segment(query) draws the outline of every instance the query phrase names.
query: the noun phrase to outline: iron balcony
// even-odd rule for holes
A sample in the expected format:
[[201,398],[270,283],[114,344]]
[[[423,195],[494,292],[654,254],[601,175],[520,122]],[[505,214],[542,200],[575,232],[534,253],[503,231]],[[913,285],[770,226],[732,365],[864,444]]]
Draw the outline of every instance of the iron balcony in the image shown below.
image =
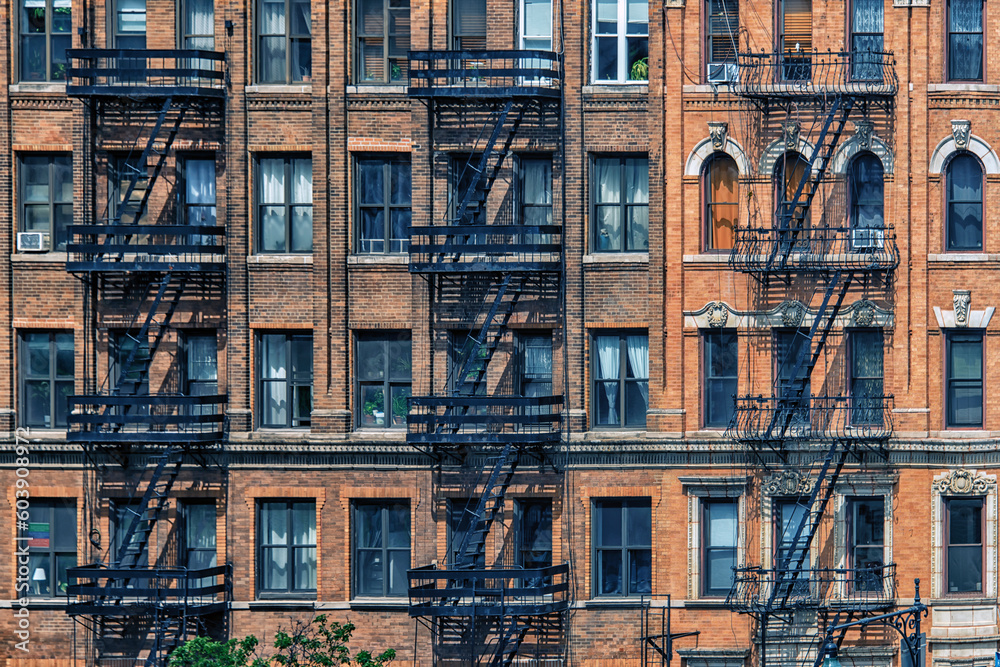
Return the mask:
[[794,571],[744,567],[734,568],[734,581],[725,604],[731,611],[759,616],[763,614],[793,609],[810,609],[829,608],[861,612],[875,611],[893,606],[896,600],[895,564],[881,564],[864,568],[822,568]]
[[425,396],[409,398],[409,405],[407,442],[416,445],[500,445],[508,443],[539,446],[555,444],[560,442],[563,396],[528,397],[512,396]]
[[561,225],[469,225],[462,224],[447,226],[410,227],[409,270],[414,273],[471,273],[494,272],[545,273],[559,272],[561,265]]
[[437,569],[435,564],[408,571],[409,615],[413,617],[490,617],[535,616],[561,612],[568,609],[569,571],[568,563],[543,568],[469,569]]
[[728,260],[733,270],[759,276],[787,273],[823,273],[837,271],[887,273],[897,269],[899,262],[899,254],[894,231],[890,225],[883,228],[809,227],[799,230],[785,229],[736,227],[734,247]]
[[893,434],[893,396],[837,396],[803,397],[797,400],[774,397],[746,397],[735,398],[735,411],[727,435],[744,444],[775,446],[790,440],[811,441],[837,441],[861,444],[882,444]]
[[120,224],[68,225],[70,241],[67,245],[67,272],[157,272],[220,273],[225,271],[225,248],[221,241],[226,237],[224,226],[192,225]]
[[737,55],[737,75],[730,90],[738,96],[762,99],[820,97],[839,95],[884,99],[896,97],[898,89],[898,80],[895,70],[895,60],[892,52],[879,51],[777,52],[741,53]]
[[68,597],[67,613],[73,616],[83,615],[98,616],[124,616],[147,615],[154,611],[190,616],[199,616],[225,611],[228,607],[231,596],[231,565],[200,569],[191,569],[179,567],[123,568],[108,568],[97,564],[67,569]]
[[409,96],[414,98],[452,100],[525,98],[558,100],[561,96],[561,60],[556,52],[529,50],[453,50],[449,51],[409,51]]
[[223,438],[224,430],[226,395],[188,396],[169,394],[141,395],[82,395],[69,397],[69,407],[67,441],[72,442],[115,444],[138,442],[146,444],[214,444]]
[[134,50],[112,49],[70,49],[67,53],[70,63],[67,75],[67,95],[80,97],[131,98],[173,97],[210,98],[224,99],[225,95],[224,54],[212,51],[183,49],[146,49]]

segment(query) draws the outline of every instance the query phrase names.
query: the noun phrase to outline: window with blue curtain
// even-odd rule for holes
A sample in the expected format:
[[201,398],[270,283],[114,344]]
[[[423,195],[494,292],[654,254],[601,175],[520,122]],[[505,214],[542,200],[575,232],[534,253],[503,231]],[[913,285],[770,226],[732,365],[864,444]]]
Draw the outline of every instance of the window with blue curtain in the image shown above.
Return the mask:
[[851,77],[856,80],[881,80],[883,76],[882,65],[882,53],[884,49],[884,9],[883,0],[853,0],[851,14],[851,42],[852,60]]
[[948,7],[948,78],[952,80],[983,81],[983,0],[949,0]]
[[946,175],[947,209],[947,250],[981,250],[983,246],[983,177],[981,165],[975,157],[967,153],[963,153],[952,159],[947,166]]
[[850,178],[851,226],[852,245],[854,250],[876,249],[882,247],[884,236],[884,204],[883,167],[880,159],[872,153],[862,153],[851,163]]

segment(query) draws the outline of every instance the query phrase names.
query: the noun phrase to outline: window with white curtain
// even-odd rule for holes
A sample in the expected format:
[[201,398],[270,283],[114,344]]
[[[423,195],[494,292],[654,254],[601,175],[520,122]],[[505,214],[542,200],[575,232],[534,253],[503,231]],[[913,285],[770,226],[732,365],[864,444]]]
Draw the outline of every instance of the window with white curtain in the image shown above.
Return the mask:
[[270,84],[311,82],[311,8],[309,0],[259,0],[258,43],[258,83]]
[[412,185],[410,155],[360,156],[356,163],[355,197],[357,204],[356,252],[363,254],[402,253],[407,251],[409,243],[409,227],[411,223],[411,195]]
[[592,389],[593,403],[593,424],[598,427],[631,428],[645,428],[648,405],[649,357],[648,338],[646,334],[623,332],[602,332],[593,336],[592,354],[593,358],[593,385]]
[[[519,178],[518,199],[519,217],[521,224],[532,226],[552,225],[552,157],[521,157],[518,163]],[[527,243],[550,244],[551,234],[529,234],[525,240]]]
[[851,77],[856,80],[872,80],[881,81],[883,77],[882,62],[884,47],[884,0],[851,0],[851,54],[852,62]]
[[64,80],[68,64],[66,52],[71,46],[71,0],[20,0],[20,39],[18,57],[20,61],[20,81],[41,81]]
[[[210,396],[218,394],[218,361],[217,338],[214,331],[209,334],[201,333],[190,333],[183,337],[184,352],[183,381],[184,385],[182,389],[187,396]],[[191,407],[192,414],[214,414],[214,406],[208,405],[196,405]]]
[[259,427],[264,428],[310,427],[310,416],[312,409],[312,383],[313,361],[311,334],[266,334],[259,337]]
[[593,26],[592,75],[595,82],[623,82],[633,81],[646,82],[648,78],[648,0],[595,0]]
[[[186,225],[215,226],[217,221],[216,204],[216,172],[214,159],[200,158],[187,158],[180,161],[182,185],[178,190],[180,197],[180,213],[182,217],[182,223]],[[198,234],[191,236],[190,243],[196,245],[209,245],[217,242],[215,236]]]
[[632,157],[616,158],[600,157],[593,160],[592,189],[592,203],[593,252],[648,252],[649,192],[648,160],[644,157]]
[[983,81],[983,32],[984,4],[983,0],[948,0],[948,79],[956,81]]
[[[193,502],[182,505],[183,527],[183,565],[190,570],[202,570],[217,567],[216,507],[213,502]],[[198,588],[213,586],[217,582],[217,577],[206,577],[193,581],[188,585]]]
[[269,501],[259,503],[258,554],[258,597],[314,596],[317,588],[317,550],[316,505],[314,501],[298,502]]
[[310,157],[290,157],[265,157],[258,160],[258,210],[257,231],[258,235],[257,250],[263,253],[308,253],[312,251],[312,166]]
[[[182,49],[214,50],[214,0],[183,0],[181,11],[181,28],[180,43]],[[211,69],[203,65],[196,65],[204,69]]]

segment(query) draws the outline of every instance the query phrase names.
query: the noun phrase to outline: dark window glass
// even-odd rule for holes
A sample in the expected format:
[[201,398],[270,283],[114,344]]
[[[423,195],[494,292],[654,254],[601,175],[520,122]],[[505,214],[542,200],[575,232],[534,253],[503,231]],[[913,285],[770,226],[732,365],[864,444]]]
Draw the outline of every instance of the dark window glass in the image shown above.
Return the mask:
[[788,584],[790,595],[807,595],[809,590],[809,577],[807,572],[810,568],[809,554],[804,548],[809,528],[808,524],[809,516],[807,505],[808,498],[776,499],[774,504],[776,527],[776,544],[774,565],[776,569],[785,569],[791,572],[799,572],[793,584]]
[[316,506],[314,501],[302,502],[278,502],[266,501],[259,504],[258,555],[258,597],[279,596],[283,594],[315,594],[317,577],[317,555]]
[[714,250],[732,250],[734,242],[734,232],[737,224],[739,207],[739,198],[738,167],[732,157],[722,153],[715,153],[706,161],[703,185],[704,189],[706,242],[706,248]]
[[486,49],[487,21],[486,0],[452,0],[451,6],[452,18],[452,47],[457,50],[481,50]]
[[22,157],[20,161],[20,231],[49,233],[49,249],[65,251],[67,239],[67,227],[73,222],[73,190],[72,157],[67,155],[32,155]]
[[21,340],[20,369],[21,385],[21,409],[20,422],[23,426],[41,428],[63,428],[67,427],[68,399],[74,392],[75,360],[73,333],[53,332],[22,333]]
[[260,158],[258,162],[258,251],[266,253],[308,253],[312,251],[313,222],[312,197],[312,166],[310,157]]
[[983,337],[981,333],[952,333],[947,336],[947,388],[946,397],[947,427],[981,427],[983,423]]
[[739,30],[739,0],[706,0],[706,49],[708,69],[708,80],[714,82],[728,82],[734,80]]
[[983,0],[948,0],[948,74],[950,80],[983,81]]
[[735,409],[734,397],[738,390],[738,338],[735,330],[712,330],[704,332],[704,359],[705,367],[704,396],[705,412],[704,425],[711,427],[725,427],[729,425]]
[[311,334],[267,334],[259,337],[260,417],[260,428],[309,427],[312,408],[312,377],[313,355]]
[[983,498],[958,499],[951,498],[945,500],[947,516],[947,593],[981,593],[983,589],[983,555],[982,518]]
[[850,170],[851,236],[853,249],[858,250],[880,249],[883,245],[884,237],[883,167],[880,159],[872,153],[863,153],[852,161]]
[[881,81],[883,77],[882,64],[884,20],[884,7],[883,0],[851,0],[851,38],[852,78],[856,80],[872,80]]
[[593,394],[595,425],[600,426],[645,428],[648,405],[648,383],[649,375],[648,336],[643,334],[604,333],[593,336]]
[[[552,158],[522,158],[519,163],[519,217],[522,224],[532,226],[552,225]],[[526,242],[544,244],[551,243],[550,234],[530,235]]]
[[[112,503],[112,545],[114,550],[112,556],[115,565],[120,565],[118,558],[130,529],[132,534],[128,541],[129,548],[134,553],[126,556],[135,567],[143,568],[148,566],[149,560],[149,545],[148,538],[150,525],[148,512],[140,514],[140,505],[139,501],[115,500]],[[134,554],[141,546],[137,559]]]
[[720,597],[728,595],[733,582],[733,569],[736,565],[737,555],[738,503],[736,499],[720,499],[703,501],[703,518],[702,595],[708,597]]
[[626,251],[647,252],[648,246],[649,185],[648,160],[644,158],[598,158],[593,161],[593,209],[592,226],[594,230],[593,252],[619,252]]
[[[55,501],[32,499],[29,507],[27,524],[19,523],[21,539],[26,539],[28,551],[27,597],[58,597],[66,595],[68,582],[67,569],[77,565],[77,541],[78,530],[75,500]],[[24,595],[22,584],[19,580],[18,593]]]
[[518,549],[516,560],[518,566],[528,569],[546,568],[552,566],[552,532],[553,528],[552,507],[552,501],[547,500],[520,500],[517,505],[518,517]]
[[648,3],[644,0],[595,0],[594,16],[593,75],[595,81],[607,82],[648,81]]
[[410,507],[404,502],[388,501],[375,503],[364,502],[355,505],[354,553],[353,570],[355,574],[355,597],[406,597],[408,587],[407,572],[410,566]]
[[20,81],[45,81],[64,80],[68,65],[66,52],[71,46],[71,0],[20,0],[20,41],[18,54],[20,62]]
[[[806,206],[806,188],[804,187],[796,203],[795,194],[809,171],[809,164],[799,153],[784,153],[774,164],[773,181],[776,217],[775,228],[781,230],[792,230],[808,228],[811,216],[810,211]],[[803,245],[807,242],[803,236],[790,234],[786,237],[782,236],[782,241],[795,242],[798,247]]]
[[309,0],[258,0],[258,82],[268,84],[311,82],[311,17]]
[[883,424],[884,371],[883,364],[884,352],[883,334],[880,328],[870,330],[855,330],[850,333],[851,349],[851,364],[850,391],[852,402],[852,424]]
[[949,163],[946,170],[947,208],[947,250],[981,250],[983,246],[983,180],[982,169],[978,160],[967,152],[954,157]]
[[410,47],[410,0],[357,0],[357,42],[358,82],[382,83],[393,82],[405,83],[408,79],[408,67],[407,54]]
[[[475,182],[479,163],[482,156],[478,154],[452,156],[450,161],[448,213],[450,224],[463,224],[482,225],[486,224],[486,209],[484,205],[482,189],[486,178],[479,179],[476,189],[472,187]],[[464,214],[462,210],[463,202],[465,206]]]
[[[182,27],[181,46],[186,49],[214,50],[214,0],[183,0],[181,13]],[[207,62],[196,66],[205,69],[213,69]]]
[[[216,165],[214,159],[198,158],[186,158],[181,161],[182,186],[177,189],[180,195],[180,212],[183,224],[189,225],[212,226],[217,225],[216,196]],[[189,242],[193,244],[207,245],[220,243],[222,239],[211,235],[193,235]]]
[[552,396],[552,341],[551,332],[543,334],[522,334],[520,338],[522,359],[521,370],[521,395],[527,397]]
[[147,13],[146,0],[114,0],[113,35],[113,46],[118,49],[146,49],[146,27]]
[[782,74],[784,79],[793,81],[811,79],[812,23],[812,0],[781,0],[779,47],[782,54]]
[[[475,518],[479,498],[470,498],[468,499],[450,499],[449,504],[449,521],[448,548],[447,552],[449,557],[448,566],[452,567],[458,560],[463,540]],[[481,569],[485,567],[486,559],[485,548],[481,548],[481,552],[473,559],[474,568]],[[471,548],[476,548],[473,544]]]
[[110,378],[117,383],[118,390],[121,395],[132,396],[149,395],[149,379],[148,372],[151,360],[148,340],[137,341],[131,332],[117,331],[110,331]]
[[391,427],[405,428],[408,411],[407,400],[411,394],[411,339],[409,332],[357,334],[357,381],[358,425],[362,427],[386,428]]
[[811,348],[807,330],[775,330],[773,333],[775,372],[778,395],[784,398],[798,397],[795,421],[808,423],[809,419],[808,411],[811,393],[809,367]]
[[146,196],[149,180],[146,176],[148,169],[139,167],[139,155],[113,155],[109,160],[108,166],[109,174],[109,215],[116,224],[142,224],[146,222],[147,206]]
[[855,498],[850,500],[849,506],[850,510],[849,550],[850,565],[853,571],[853,586],[855,591],[880,592],[884,590],[883,578],[884,552],[884,499],[880,497],[873,498]]
[[359,159],[357,163],[357,253],[403,253],[408,250],[409,228],[411,221],[411,165],[408,157],[378,157]]
[[[488,360],[489,352],[486,345],[479,345],[474,338],[477,332],[461,331],[451,331],[449,335],[449,371],[448,378],[449,388],[455,393],[462,395],[486,395],[487,391],[488,371]],[[467,368],[464,377],[460,377],[462,368]],[[466,360],[470,361],[467,367],[465,365]],[[477,410],[482,413],[483,408]]]
[[652,559],[651,536],[651,504],[649,499],[630,500],[607,500],[595,501],[593,508],[594,578],[595,596],[628,596],[648,594],[652,592],[651,577]]
[[216,335],[214,333],[208,335],[200,334],[187,334],[184,339],[184,392],[189,396],[209,396],[218,394],[218,356]]
[[[183,564],[190,570],[201,570],[217,567],[216,508],[214,503],[188,503],[183,506],[184,529],[183,542]],[[217,577],[206,577],[201,579],[193,581],[192,585],[198,588],[216,585]]]

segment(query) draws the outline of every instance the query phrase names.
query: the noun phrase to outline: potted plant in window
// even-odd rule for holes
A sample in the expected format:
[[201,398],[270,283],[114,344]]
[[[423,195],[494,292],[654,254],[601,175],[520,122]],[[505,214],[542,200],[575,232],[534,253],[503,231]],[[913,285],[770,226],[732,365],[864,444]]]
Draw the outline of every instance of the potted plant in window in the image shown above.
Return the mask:
[[399,426],[405,426],[408,412],[407,400],[408,396],[405,394],[400,393],[395,395],[392,400],[392,408],[393,424]]
[[384,411],[380,409],[384,404],[384,396],[383,391],[379,390],[370,396],[364,403],[362,413],[362,424],[368,426],[380,425],[384,423]]
[[631,63],[629,75],[629,79],[635,81],[644,81],[648,80],[649,65],[648,64],[648,56],[646,56],[635,60]]

